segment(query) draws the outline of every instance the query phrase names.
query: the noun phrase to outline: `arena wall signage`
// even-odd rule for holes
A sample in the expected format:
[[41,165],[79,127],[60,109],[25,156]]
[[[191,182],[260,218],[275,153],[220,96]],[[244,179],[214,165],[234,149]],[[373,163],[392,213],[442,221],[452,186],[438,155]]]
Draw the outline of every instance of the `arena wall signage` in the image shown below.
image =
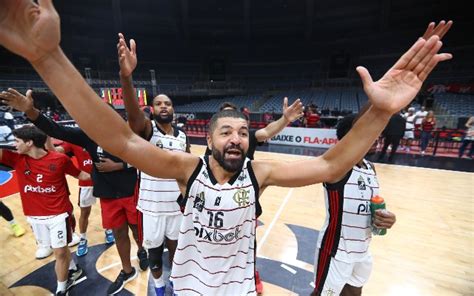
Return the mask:
[[320,148],[328,148],[332,146],[337,143],[336,129],[323,129],[305,128],[301,128],[287,127],[281,132],[273,138],[269,140],[269,143],[274,144],[297,146],[313,147]]
[[175,113],[175,114],[177,118],[182,117],[184,117],[189,120],[192,120],[196,118],[196,114],[194,113],[183,113],[177,112],[179,113]]

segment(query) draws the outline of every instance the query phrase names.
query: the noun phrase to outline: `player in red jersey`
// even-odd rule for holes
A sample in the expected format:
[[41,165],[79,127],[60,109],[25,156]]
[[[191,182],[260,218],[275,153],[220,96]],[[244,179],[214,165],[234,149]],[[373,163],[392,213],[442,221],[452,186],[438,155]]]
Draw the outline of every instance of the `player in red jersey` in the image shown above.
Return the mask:
[[83,272],[72,260],[67,244],[71,239],[71,226],[70,219],[73,208],[69,198],[69,191],[65,175],[65,173],[81,180],[89,180],[91,175],[76,168],[67,156],[53,151],[48,151],[44,148],[47,136],[34,126],[24,126],[14,131],[16,152],[0,149],[0,162],[15,169],[17,174],[23,211],[32,228],[38,244],[52,247],[56,258],[55,269],[58,283],[56,295],[65,295],[68,289],[73,285],[75,280],[81,276]]
[[[79,226],[80,236],[80,240],[76,255],[80,257],[85,256],[88,252],[88,243],[86,234],[88,226],[89,218],[91,211],[91,206],[96,203],[96,198],[93,194],[93,180],[79,180],[79,189],[78,204],[80,208]],[[76,157],[79,169],[90,174],[92,173],[93,161],[85,148],[68,142],[63,142],[58,146],[54,147],[53,145],[46,147],[50,150],[54,150],[61,153],[70,154],[74,155]],[[114,239],[113,234],[111,229],[106,229],[105,233],[106,235],[106,243],[113,243]]]

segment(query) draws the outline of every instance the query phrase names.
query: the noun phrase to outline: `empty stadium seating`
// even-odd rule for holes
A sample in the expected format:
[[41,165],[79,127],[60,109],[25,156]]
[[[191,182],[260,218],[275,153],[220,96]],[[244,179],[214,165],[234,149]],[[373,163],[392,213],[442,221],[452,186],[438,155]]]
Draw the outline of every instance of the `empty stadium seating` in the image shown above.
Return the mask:
[[435,94],[435,103],[441,110],[446,112],[451,115],[462,116],[474,116],[474,95],[463,94],[449,93],[443,93],[441,94]]

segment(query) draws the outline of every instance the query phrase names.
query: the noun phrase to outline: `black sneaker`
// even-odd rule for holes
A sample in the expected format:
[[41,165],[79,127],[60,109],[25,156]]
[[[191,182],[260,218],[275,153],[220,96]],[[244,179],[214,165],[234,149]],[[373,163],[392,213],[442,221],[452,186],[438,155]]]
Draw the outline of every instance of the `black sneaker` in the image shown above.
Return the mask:
[[143,271],[147,270],[149,266],[148,257],[148,255],[145,249],[143,248],[137,252],[137,255],[139,262],[140,269]]
[[85,274],[83,270],[80,266],[76,264],[76,270],[69,270],[68,274],[67,289],[68,290],[72,287],[76,285],[77,281],[85,276]]
[[67,290],[65,291],[59,291],[54,294],[57,296],[65,296],[69,295]]
[[122,290],[125,284],[134,279],[138,276],[138,274],[137,270],[133,267],[132,268],[132,272],[128,274],[127,274],[122,270],[115,281],[115,282],[110,285],[107,291],[107,295],[112,295],[116,294]]

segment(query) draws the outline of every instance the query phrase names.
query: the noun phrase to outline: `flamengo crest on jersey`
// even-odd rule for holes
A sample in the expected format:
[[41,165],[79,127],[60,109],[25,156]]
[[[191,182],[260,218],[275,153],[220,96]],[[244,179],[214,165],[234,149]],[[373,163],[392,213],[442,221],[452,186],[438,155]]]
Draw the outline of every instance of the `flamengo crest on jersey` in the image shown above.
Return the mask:
[[[332,254],[338,260],[349,263],[358,262],[364,260],[368,254],[368,250],[371,239],[371,222],[370,201],[371,197],[377,195],[379,191],[379,184],[372,164],[365,160],[366,169],[354,166],[347,181],[336,189],[329,188],[324,186],[327,213],[325,222],[318,239],[317,247],[324,251],[328,244],[332,246],[331,250]],[[340,228],[340,236],[336,235]],[[337,203],[334,199],[338,199]]]
[[[180,208],[177,202],[177,199],[180,194],[179,187],[175,179],[163,179],[154,177],[140,171],[140,181],[139,198],[137,207],[142,213],[150,215],[176,215],[181,214]],[[157,126],[154,120],[151,120],[153,130],[151,139],[149,141],[153,144],[165,150],[178,152],[186,152],[187,138],[186,134],[182,131],[173,126],[175,133],[174,135],[168,135],[164,133]]]
[[186,206],[178,240],[178,246],[175,254],[171,278],[174,284],[174,292],[178,295],[255,295],[254,263],[254,249],[256,221],[256,197],[258,193],[258,188],[249,159],[245,160],[242,170],[227,183],[221,185],[216,182],[208,166],[206,155],[201,161],[193,176],[189,180]]

